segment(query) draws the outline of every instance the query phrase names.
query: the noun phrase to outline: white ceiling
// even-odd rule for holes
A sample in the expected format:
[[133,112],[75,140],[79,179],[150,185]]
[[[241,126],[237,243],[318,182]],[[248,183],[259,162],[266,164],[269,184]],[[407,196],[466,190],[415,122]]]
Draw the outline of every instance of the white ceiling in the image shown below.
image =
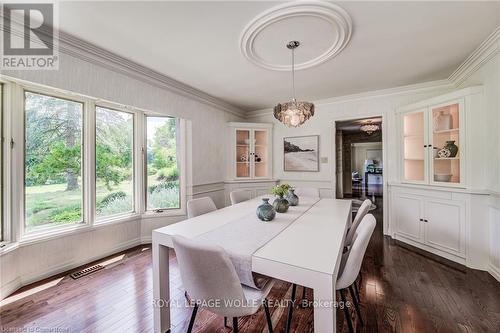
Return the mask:
[[[262,109],[287,100],[290,96],[290,73],[264,69],[253,64],[240,53],[240,36],[244,28],[256,15],[280,3],[259,1],[253,2],[230,1],[222,2],[60,2],[60,28],[64,31],[173,78],[246,110]],[[335,2],[349,13],[354,24],[350,42],[339,55],[315,67],[296,72],[297,99],[314,100],[447,78],[468,55],[500,24],[500,2]],[[320,30],[321,24],[304,25],[300,39],[310,38],[322,44],[320,36],[329,34]],[[269,55],[278,61],[290,58],[290,52],[284,47]],[[289,37],[276,37],[276,45],[285,45]],[[303,46],[296,51],[298,59],[309,51]]]

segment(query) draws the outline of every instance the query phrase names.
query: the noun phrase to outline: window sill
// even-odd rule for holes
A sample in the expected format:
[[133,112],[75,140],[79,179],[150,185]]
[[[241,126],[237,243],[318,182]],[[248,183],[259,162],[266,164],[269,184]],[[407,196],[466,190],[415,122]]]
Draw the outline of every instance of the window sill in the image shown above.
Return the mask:
[[132,214],[124,215],[112,217],[98,221],[97,220],[91,228],[94,229],[103,227],[116,224],[133,221],[141,218],[141,214],[134,213]]
[[15,250],[19,247],[19,243],[15,242],[2,242],[0,245],[2,245],[4,246],[0,248],[0,256],[4,255],[10,252]]
[[52,228],[44,230],[28,233],[21,237],[19,244],[20,246],[24,246],[61,237],[67,235],[75,234],[88,231],[93,228],[87,224],[81,224],[64,227],[63,228],[53,229]]
[[65,227],[65,228],[45,230],[37,232],[30,233],[23,236],[19,242],[18,241],[19,246],[24,246],[46,241],[55,239],[66,236],[77,234],[83,232],[87,232],[99,229],[108,226],[138,220],[141,218],[141,214],[135,214],[129,215],[121,216],[97,222],[93,225],[83,224]]
[[186,216],[186,211],[183,209],[172,209],[170,210],[166,210],[162,212],[158,212],[150,211],[146,212],[141,215],[142,218],[152,218],[179,217]]

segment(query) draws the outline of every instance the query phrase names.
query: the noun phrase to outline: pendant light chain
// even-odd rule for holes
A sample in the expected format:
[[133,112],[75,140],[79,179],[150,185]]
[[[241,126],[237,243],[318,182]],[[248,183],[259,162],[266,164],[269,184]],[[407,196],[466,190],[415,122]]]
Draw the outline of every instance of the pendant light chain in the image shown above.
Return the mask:
[[296,99],[295,88],[295,84],[294,67],[294,56],[295,48],[292,48],[292,91],[293,93],[292,100],[295,104]]

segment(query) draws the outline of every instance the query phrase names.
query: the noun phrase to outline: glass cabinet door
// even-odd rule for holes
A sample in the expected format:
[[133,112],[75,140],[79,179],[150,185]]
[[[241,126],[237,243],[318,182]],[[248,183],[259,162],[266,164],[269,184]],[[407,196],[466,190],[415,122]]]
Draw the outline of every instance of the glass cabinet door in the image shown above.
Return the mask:
[[404,181],[419,182],[424,182],[426,179],[426,174],[425,170],[426,162],[425,123],[425,110],[409,113],[403,115],[403,177]]
[[431,108],[430,114],[431,118],[431,144],[432,154],[431,167],[432,173],[431,178],[431,182],[438,183],[461,184],[460,169],[461,148],[460,135],[460,101],[447,104]]
[[251,168],[250,160],[251,154],[251,131],[246,129],[237,129],[236,131],[235,160],[236,170],[235,174],[236,178],[250,178],[251,172],[250,174]]
[[268,130],[254,130],[254,152],[253,156],[254,164],[254,174],[255,178],[268,178],[268,163],[271,163],[268,160]]

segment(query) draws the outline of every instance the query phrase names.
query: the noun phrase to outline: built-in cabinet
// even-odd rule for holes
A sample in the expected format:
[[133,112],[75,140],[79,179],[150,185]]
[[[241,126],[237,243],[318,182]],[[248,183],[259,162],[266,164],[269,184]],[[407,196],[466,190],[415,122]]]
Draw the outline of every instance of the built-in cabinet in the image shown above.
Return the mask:
[[408,183],[463,187],[465,183],[463,171],[465,157],[465,145],[464,98],[459,98],[417,109],[405,108],[400,112],[401,146],[401,177],[403,182]]
[[413,194],[403,190],[399,190],[392,195],[393,219],[397,221],[396,230],[396,238],[417,243],[426,246],[428,250],[436,249],[465,259],[465,243],[466,207],[467,203],[463,201],[430,196]]
[[272,124],[262,123],[253,123],[231,122],[228,125],[229,136],[228,155],[228,163],[227,167],[228,175],[225,185],[226,199],[226,205],[229,205],[229,193],[234,190],[246,190],[251,192],[251,197],[254,197],[269,193],[269,189],[278,182],[272,178]]
[[230,154],[229,159],[230,179],[235,180],[264,179],[270,179],[272,171],[272,124],[246,123],[233,123],[229,123],[230,137]]
[[[389,205],[390,234],[398,240],[471,267],[484,267],[484,244],[487,240],[488,218],[486,203],[487,193],[478,189],[485,188],[484,167],[480,161],[485,161],[488,153],[482,140],[484,120],[477,116],[482,107],[482,87],[468,87],[397,109],[398,139],[398,150],[395,155],[399,163],[399,172],[397,181],[391,180],[389,184]],[[475,217],[473,222],[471,216]]]

